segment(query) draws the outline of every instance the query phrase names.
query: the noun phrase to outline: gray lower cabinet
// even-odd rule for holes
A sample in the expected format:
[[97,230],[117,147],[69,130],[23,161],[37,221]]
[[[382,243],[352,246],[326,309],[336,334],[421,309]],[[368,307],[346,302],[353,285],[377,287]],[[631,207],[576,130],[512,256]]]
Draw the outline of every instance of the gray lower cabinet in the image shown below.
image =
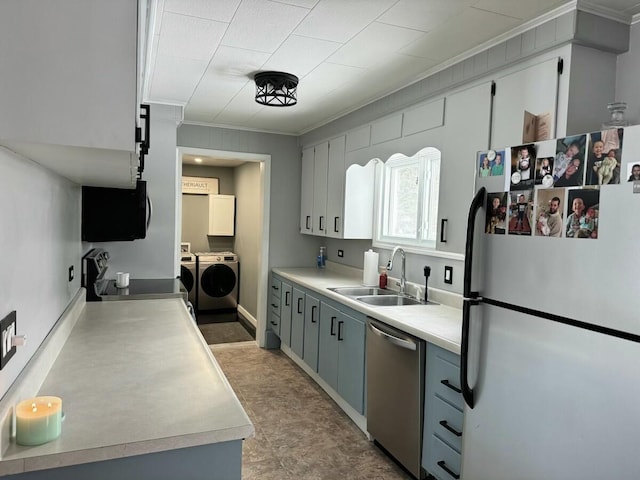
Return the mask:
[[318,372],[318,357],[319,335],[320,301],[316,298],[306,293],[305,300],[304,327],[304,334],[303,359],[312,370]]
[[461,393],[459,380],[460,376],[460,356],[432,344],[427,344],[426,363],[424,428],[422,466],[432,475],[440,480],[454,480],[460,478],[461,463],[463,414],[463,399]]
[[305,293],[299,289],[294,287],[292,297],[291,329],[291,349],[298,357],[303,358],[304,338]]
[[280,340],[289,347],[291,344],[292,308],[292,300],[293,288],[289,283],[282,282],[281,287],[280,316]]
[[326,382],[360,414],[364,414],[364,375],[365,353],[365,326],[364,321],[359,320],[337,309],[325,302],[321,302],[320,311],[318,366],[318,373]]

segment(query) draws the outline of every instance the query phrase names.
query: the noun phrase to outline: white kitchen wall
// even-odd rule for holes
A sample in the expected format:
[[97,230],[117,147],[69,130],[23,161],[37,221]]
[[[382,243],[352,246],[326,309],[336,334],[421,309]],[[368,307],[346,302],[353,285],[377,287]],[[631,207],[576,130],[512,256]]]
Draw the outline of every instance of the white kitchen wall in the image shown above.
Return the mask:
[[[33,162],[0,147],[0,304],[0,319],[15,309],[17,313],[17,333],[28,335],[27,345],[18,348],[15,355],[0,373],[0,398],[5,393],[40,345],[80,287],[81,253],[80,228],[80,207],[81,191],[80,187]],[[75,279],[68,283],[68,266],[74,266]]]
[[[179,273],[178,255],[179,247],[176,225],[179,218],[178,214],[180,175],[181,167],[177,158],[176,129],[181,116],[179,107],[151,104],[151,144],[142,179],[147,181],[147,192],[153,203],[153,217],[145,239],[135,240],[131,242],[106,242],[94,243],[93,247],[102,247],[110,253],[111,257],[107,278],[115,278],[115,273],[119,271],[129,272],[132,278],[176,278]],[[91,245],[85,243],[84,250],[88,251]]]
[[629,51],[617,57],[615,101],[623,101],[627,103],[626,117],[630,122],[630,124],[636,124],[640,123],[640,90],[638,87],[638,80],[640,77],[640,24],[636,23],[631,27]]

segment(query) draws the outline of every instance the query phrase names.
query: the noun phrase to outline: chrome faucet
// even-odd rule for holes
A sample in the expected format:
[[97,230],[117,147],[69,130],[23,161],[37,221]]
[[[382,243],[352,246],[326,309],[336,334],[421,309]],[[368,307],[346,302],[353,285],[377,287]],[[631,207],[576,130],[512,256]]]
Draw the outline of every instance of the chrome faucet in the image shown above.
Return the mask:
[[390,257],[385,270],[389,271],[393,269],[393,260],[397,252],[400,252],[402,261],[401,266],[400,287],[399,292],[400,296],[405,294],[405,262],[406,258],[404,250],[400,247],[396,246],[393,250]]

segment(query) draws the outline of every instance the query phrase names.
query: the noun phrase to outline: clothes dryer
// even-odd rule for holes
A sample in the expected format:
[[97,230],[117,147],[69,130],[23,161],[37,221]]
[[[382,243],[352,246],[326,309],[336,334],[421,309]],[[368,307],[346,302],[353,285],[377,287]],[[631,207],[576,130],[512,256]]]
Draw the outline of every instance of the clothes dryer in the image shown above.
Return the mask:
[[196,252],[198,279],[197,292],[197,311],[236,310],[238,301],[239,271],[238,256],[232,252]]
[[181,253],[181,262],[180,279],[188,293],[188,300],[197,310],[197,279],[196,256],[190,253]]

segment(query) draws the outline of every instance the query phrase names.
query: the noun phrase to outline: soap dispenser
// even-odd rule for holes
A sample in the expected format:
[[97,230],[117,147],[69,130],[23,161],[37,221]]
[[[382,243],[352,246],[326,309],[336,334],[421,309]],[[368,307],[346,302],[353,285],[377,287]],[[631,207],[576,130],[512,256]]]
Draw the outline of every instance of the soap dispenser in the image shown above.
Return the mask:
[[326,264],[326,247],[321,245],[320,249],[319,254],[317,258],[317,267],[323,269],[321,268],[325,268]]

